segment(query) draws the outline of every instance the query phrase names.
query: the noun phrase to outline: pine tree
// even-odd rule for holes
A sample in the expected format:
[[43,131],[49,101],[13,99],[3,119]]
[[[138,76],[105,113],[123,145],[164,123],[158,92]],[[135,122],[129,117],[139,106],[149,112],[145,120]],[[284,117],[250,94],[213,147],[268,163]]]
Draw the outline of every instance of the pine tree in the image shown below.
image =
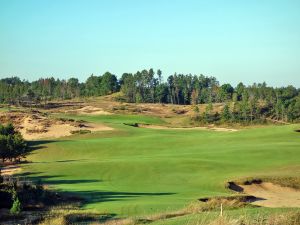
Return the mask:
[[228,122],[230,121],[232,116],[230,110],[229,106],[227,105],[229,104],[225,104],[225,105],[222,111],[221,117],[223,122]]

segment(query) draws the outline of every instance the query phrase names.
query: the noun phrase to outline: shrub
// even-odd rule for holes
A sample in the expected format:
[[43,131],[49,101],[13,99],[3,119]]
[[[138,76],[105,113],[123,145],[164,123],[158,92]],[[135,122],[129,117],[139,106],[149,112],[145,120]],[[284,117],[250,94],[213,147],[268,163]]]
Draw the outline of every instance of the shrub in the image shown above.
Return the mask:
[[9,123],[6,127],[0,124],[0,157],[2,158],[3,162],[7,159],[13,160],[20,160],[20,158],[25,157],[29,152],[29,150],[25,141],[20,133],[15,130],[13,126]]
[[124,123],[124,125],[135,127],[139,127],[139,124],[137,123]]
[[88,134],[92,132],[89,130],[77,130],[75,131],[71,131],[71,134]]
[[21,203],[17,195],[17,193],[14,189],[13,192],[12,196],[13,200],[13,204],[10,210],[10,212],[12,215],[16,215],[20,214],[22,206],[21,207]]
[[21,211],[21,204],[18,198],[14,200],[12,207],[10,210],[10,213],[14,215],[18,215]]

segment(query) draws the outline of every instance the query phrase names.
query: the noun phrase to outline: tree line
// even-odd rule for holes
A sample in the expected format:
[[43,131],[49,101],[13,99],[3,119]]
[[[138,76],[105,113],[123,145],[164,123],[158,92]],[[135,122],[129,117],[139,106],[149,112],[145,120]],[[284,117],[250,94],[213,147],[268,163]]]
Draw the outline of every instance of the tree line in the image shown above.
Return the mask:
[[51,100],[63,100],[75,98],[80,97],[86,97],[106,95],[119,91],[119,83],[117,77],[111,73],[107,72],[101,76],[96,76],[92,75],[87,79],[85,83],[81,83],[77,78],[71,78],[67,80],[62,79],[46,78],[42,78],[36,81],[30,82],[21,79],[17,77],[5,78],[0,80],[0,103],[16,104],[20,104],[28,102],[39,104],[40,103],[45,103]]
[[[0,103],[20,104],[28,102],[45,103],[50,100],[59,99],[70,99],[78,97],[89,97],[106,95],[121,91],[122,95],[117,99],[121,101],[135,103],[163,103],[193,105],[201,104],[222,103],[226,103],[231,117],[239,121],[252,121],[258,118],[269,117],[277,120],[290,121],[300,120],[300,89],[290,86],[278,88],[270,87],[265,83],[254,84],[249,86],[240,83],[235,87],[227,83],[221,85],[215,77],[210,77],[202,75],[182,74],[174,74],[167,77],[166,81],[163,80],[162,71],[150,69],[136,72],[137,73],[124,73],[119,80],[115,75],[108,72],[100,76],[91,75],[85,82],[81,82],[76,78],[71,78],[67,80],[63,80],[51,78],[41,79],[32,82],[22,81],[18,77],[0,79]],[[208,107],[207,114],[214,110]],[[230,102],[235,104],[227,104]],[[202,111],[201,116],[204,115]]]

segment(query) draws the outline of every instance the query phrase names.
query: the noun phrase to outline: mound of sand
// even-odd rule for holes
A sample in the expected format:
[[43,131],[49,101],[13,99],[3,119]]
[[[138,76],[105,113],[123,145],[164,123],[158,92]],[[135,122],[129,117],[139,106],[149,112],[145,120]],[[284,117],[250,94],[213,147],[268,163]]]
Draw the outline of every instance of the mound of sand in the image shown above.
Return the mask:
[[72,135],[73,132],[83,130],[88,130],[92,132],[101,131],[106,131],[113,130],[113,128],[106,126],[102,124],[95,124],[84,122],[80,122],[72,120],[51,118],[44,114],[36,111],[30,113],[26,112],[13,112],[0,116],[0,122],[5,123],[9,122],[13,123],[16,128],[23,136],[27,140],[34,140],[54,138],[58,138]]
[[254,183],[250,185],[240,185],[240,186],[243,190],[244,193],[255,196],[256,198],[261,199],[251,203],[260,206],[276,208],[279,207],[300,207],[300,191],[292,188],[286,187],[284,187],[271,183],[268,182],[258,183]]
[[153,125],[139,124],[138,127],[145,128],[153,129],[176,130],[209,130],[225,132],[235,132],[239,130],[226,128],[214,127],[170,127],[157,125]]
[[72,135],[72,132],[82,130],[89,130],[93,132],[100,131],[106,131],[113,130],[113,128],[104,125],[96,124],[92,124],[88,125],[83,128],[79,128],[73,125],[69,124],[54,124],[50,126],[49,126],[46,131],[40,132],[36,132],[32,133],[27,131],[28,130],[22,129],[20,131],[21,133],[26,140],[36,140],[41,139],[58,138]]
[[95,115],[111,115],[112,113],[105,111],[101,108],[99,108],[91,106],[85,106],[85,107],[78,109],[75,111],[79,114]]

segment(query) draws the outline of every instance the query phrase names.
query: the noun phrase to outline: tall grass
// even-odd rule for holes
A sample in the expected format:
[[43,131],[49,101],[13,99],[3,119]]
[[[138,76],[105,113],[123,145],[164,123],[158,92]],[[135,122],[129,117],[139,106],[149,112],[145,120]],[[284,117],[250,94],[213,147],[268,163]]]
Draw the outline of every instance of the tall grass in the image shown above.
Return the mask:
[[[243,213],[241,210],[238,215],[226,215],[222,216],[217,212],[207,212],[195,214],[191,217],[186,217],[182,219],[174,218],[168,218],[168,215],[171,215],[170,213],[165,215],[161,214],[156,215],[146,218],[138,218],[136,217],[120,219],[103,220],[95,215],[91,215],[77,211],[71,210],[61,210],[57,211],[55,210],[50,212],[43,222],[39,223],[39,225],[58,225],[81,224],[104,225],[140,225],[144,224],[161,225],[300,225],[300,211],[295,211],[283,213],[278,213],[266,215],[267,214],[259,214]],[[179,217],[183,215],[177,214],[178,218]],[[177,216],[173,213],[172,216]]]

